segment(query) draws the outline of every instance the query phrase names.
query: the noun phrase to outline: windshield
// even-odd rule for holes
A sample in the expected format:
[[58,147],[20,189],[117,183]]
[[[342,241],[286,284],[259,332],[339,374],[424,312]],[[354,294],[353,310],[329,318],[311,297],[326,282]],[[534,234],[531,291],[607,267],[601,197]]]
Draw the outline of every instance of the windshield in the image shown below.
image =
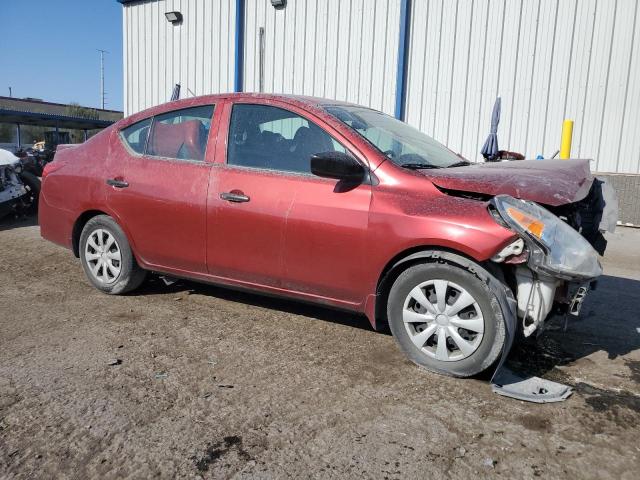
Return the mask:
[[326,111],[353,129],[371,143],[387,157],[396,164],[404,167],[417,169],[426,168],[443,168],[455,166],[468,165],[469,163],[446,147],[425,134],[405,123],[383,113],[363,107],[344,105],[329,105],[324,107]]

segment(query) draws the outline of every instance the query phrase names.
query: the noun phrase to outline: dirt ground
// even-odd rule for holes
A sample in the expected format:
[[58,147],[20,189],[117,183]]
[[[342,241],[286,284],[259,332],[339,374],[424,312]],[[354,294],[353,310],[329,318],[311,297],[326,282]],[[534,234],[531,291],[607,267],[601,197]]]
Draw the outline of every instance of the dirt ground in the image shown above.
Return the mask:
[[32,219],[18,222],[0,222],[0,478],[230,478],[334,477],[349,478],[560,478],[636,479],[640,468],[640,230],[622,229],[612,238],[600,286],[587,299],[581,320],[570,322],[566,333],[556,324],[538,343],[511,353],[513,365],[575,386],[575,394],[564,403],[537,405],[493,395],[486,379],[456,380],[421,371],[403,358],[390,335],[372,331],[364,317],[187,282],[168,287],[153,277],[142,290],[123,297],[109,297],[90,287],[77,260],[68,251],[42,240]]

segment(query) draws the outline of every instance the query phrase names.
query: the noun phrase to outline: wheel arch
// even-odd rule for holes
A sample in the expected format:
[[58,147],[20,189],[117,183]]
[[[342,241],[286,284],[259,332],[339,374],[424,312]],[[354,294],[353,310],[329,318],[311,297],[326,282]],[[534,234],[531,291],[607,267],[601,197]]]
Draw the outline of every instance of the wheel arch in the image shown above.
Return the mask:
[[474,265],[485,268],[484,262],[480,262],[461,251],[436,245],[424,245],[410,248],[399,253],[387,263],[378,278],[374,299],[375,304],[368,315],[376,330],[386,330],[388,326],[386,315],[388,297],[391,287],[400,274],[408,268],[416,264],[441,262],[455,265],[468,270],[477,275],[480,273],[478,269],[474,269]]
[[81,233],[84,227],[89,220],[100,215],[104,215],[109,217],[118,224],[123,231],[128,241],[133,254],[137,261],[139,261],[134,243],[129,233],[120,220],[117,215],[114,214],[107,209],[99,208],[95,208],[91,209],[87,209],[80,214],[74,223],[72,230],[71,240],[72,250],[75,257],[79,258],[80,254],[79,247]]
[[90,219],[99,215],[109,215],[105,212],[100,210],[89,210],[84,212],[78,217],[74,223],[72,230],[72,234],[71,238],[72,242],[72,250],[75,257],[79,259],[79,246],[81,233],[83,229],[86,224]]

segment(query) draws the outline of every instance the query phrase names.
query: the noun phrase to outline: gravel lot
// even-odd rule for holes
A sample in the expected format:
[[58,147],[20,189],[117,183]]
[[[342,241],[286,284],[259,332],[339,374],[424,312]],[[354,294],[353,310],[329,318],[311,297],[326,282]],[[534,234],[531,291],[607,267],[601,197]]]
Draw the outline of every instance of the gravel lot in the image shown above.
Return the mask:
[[147,282],[142,290],[124,297],[109,297],[90,287],[77,260],[67,251],[42,240],[34,220],[14,222],[0,221],[0,478],[140,478],[153,477],[219,478],[332,477],[367,478],[473,478],[498,475],[502,478],[637,478],[640,465],[640,230],[620,229],[611,242],[600,287],[588,297],[580,320],[569,323],[566,334],[558,324],[542,339],[511,354],[514,365],[575,386],[576,392],[567,402],[545,406],[520,402],[492,394],[486,379],[456,380],[421,371],[403,358],[390,335],[372,331],[364,317],[187,282],[166,286],[156,279]]

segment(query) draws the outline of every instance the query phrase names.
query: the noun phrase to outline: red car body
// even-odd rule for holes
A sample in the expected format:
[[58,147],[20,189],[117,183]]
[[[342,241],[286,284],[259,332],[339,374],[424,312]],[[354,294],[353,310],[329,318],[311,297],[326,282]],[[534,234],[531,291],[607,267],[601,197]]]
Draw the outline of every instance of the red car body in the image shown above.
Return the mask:
[[[101,212],[112,217],[124,230],[139,265],[144,269],[175,276],[295,298],[364,313],[375,327],[380,280],[395,263],[413,253],[434,248],[455,252],[482,264],[517,238],[514,231],[495,221],[481,197],[504,193],[554,206],[572,202],[584,197],[592,184],[587,162],[522,162],[421,171],[398,167],[362,137],[320,107],[326,100],[302,97],[246,94],[202,96],[169,103],[127,117],[78,146],[60,147],[53,162],[46,167],[39,207],[41,233],[43,237],[78,253],[78,239],[85,221]],[[314,176],[235,167],[226,163],[229,123],[233,103],[269,104],[297,113],[325,130],[371,171],[376,180],[345,191],[336,190],[336,180]],[[204,162],[188,162],[143,156],[133,157],[118,132],[142,119],[175,109],[215,103]],[[233,203],[220,198],[226,191],[251,197],[249,202]],[[106,184],[106,180],[128,181],[128,188],[119,189]],[[478,193],[481,198],[468,198],[459,191]]]

